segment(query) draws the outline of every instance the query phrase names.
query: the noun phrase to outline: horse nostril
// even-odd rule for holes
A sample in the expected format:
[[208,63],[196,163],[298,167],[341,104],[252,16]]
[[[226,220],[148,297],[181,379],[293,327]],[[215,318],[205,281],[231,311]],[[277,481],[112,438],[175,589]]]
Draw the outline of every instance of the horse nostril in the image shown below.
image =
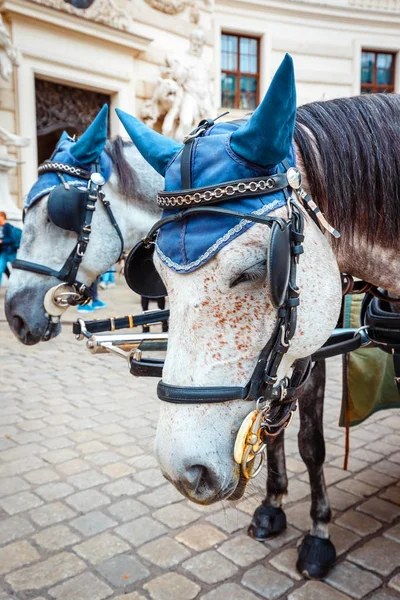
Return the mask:
[[214,473],[210,469],[203,465],[192,465],[185,471],[185,476],[189,489],[198,496],[208,495],[215,492],[218,485],[217,479]]
[[14,330],[19,336],[24,333],[25,326],[25,322],[24,321],[21,317],[17,315],[13,315],[12,320],[12,326]]

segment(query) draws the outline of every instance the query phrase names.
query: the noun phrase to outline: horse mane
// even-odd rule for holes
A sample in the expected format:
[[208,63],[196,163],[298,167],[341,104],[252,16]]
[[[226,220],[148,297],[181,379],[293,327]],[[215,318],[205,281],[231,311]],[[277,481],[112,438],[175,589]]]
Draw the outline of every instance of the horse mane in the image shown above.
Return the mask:
[[112,162],[114,172],[117,178],[118,184],[118,192],[128,201],[133,199],[139,204],[145,205],[147,211],[152,212],[156,212],[159,210],[155,202],[155,198],[150,197],[145,192],[140,178],[134,169],[126,159],[124,149],[133,147],[132,142],[126,142],[118,135],[114,140],[108,141],[105,150]]
[[371,245],[376,244],[388,248],[399,244],[400,226],[400,96],[393,94],[375,94],[310,103],[298,108],[295,130],[295,140],[302,157],[310,193],[331,224],[340,231],[344,240],[362,234]]

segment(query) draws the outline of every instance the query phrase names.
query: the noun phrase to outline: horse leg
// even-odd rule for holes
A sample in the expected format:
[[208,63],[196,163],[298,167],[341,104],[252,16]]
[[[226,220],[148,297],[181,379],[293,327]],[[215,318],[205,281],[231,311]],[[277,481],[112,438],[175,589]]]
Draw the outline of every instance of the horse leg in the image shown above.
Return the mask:
[[297,566],[298,571],[306,577],[314,579],[321,579],[326,576],[336,560],[336,551],[329,537],[329,524],[331,520],[331,511],[324,478],[323,467],[325,456],[325,443],[323,433],[323,405],[325,385],[325,361],[318,361],[313,368],[312,373],[299,398],[300,422],[300,428],[298,436],[299,450],[308,471],[311,490],[311,508],[312,528],[303,540],[299,548]]
[[268,471],[267,480],[267,494],[261,505],[255,511],[250,525],[248,529],[249,536],[261,542],[269,538],[282,532],[286,527],[286,516],[281,507],[282,499],[287,492],[288,481],[287,477],[284,447],[284,429],[267,448],[267,467]]

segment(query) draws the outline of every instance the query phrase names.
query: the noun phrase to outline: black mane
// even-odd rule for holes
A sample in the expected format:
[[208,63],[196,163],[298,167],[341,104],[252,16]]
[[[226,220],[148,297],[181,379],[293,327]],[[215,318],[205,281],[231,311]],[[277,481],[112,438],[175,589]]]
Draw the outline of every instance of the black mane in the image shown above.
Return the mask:
[[344,240],[359,232],[372,244],[377,243],[384,247],[392,247],[399,244],[400,228],[400,96],[393,94],[376,94],[311,103],[298,108],[295,132],[295,141],[301,153],[311,194],[331,224],[341,232]]
[[134,145],[130,142],[124,142],[120,136],[116,136],[115,140],[107,142],[105,150],[112,162],[114,171],[117,177],[119,193],[127,200],[134,199],[139,203],[146,204],[146,211],[154,205],[153,199],[148,197],[144,194],[139,176],[136,173],[125,157],[123,148]]

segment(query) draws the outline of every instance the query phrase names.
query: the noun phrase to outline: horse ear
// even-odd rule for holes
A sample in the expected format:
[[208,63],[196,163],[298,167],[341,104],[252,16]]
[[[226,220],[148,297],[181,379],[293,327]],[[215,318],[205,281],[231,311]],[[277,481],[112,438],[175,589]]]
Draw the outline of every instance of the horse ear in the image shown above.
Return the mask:
[[64,130],[61,135],[60,137],[57,145],[66,140],[70,139],[68,133]]
[[247,123],[233,133],[231,137],[231,148],[241,157],[265,168],[279,164],[289,153],[293,137],[296,114],[296,94],[293,61],[290,55],[286,54],[273,79],[263,100],[247,122]]
[[76,143],[71,146],[70,152],[77,160],[83,164],[90,164],[96,161],[100,156],[105,146],[107,139],[108,109],[108,105],[105,104],[92,122]]
[[160,175],[164,176],[168,164],[174,155],[182,148],[182,144],[177,142],[172,139],[158,133],[147,126],[138,119],[119,109],[116,109],[116,113],[121,121],[130,137],[139,151],[145,159]]

